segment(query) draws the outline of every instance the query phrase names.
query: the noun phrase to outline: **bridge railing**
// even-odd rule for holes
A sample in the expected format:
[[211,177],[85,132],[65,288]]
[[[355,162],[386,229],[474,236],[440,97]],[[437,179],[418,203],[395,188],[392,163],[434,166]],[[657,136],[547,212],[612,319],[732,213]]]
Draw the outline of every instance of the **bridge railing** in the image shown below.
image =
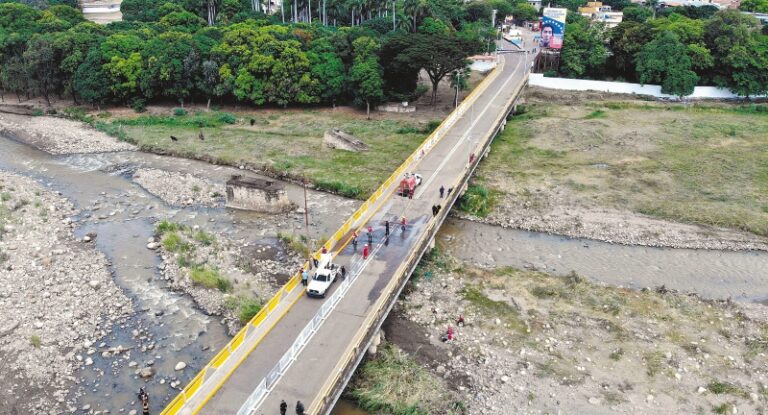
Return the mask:
[[[378,210],[372,207],[379,198],[395,191],[394,185],[403,174],[413,168],[412,166],[419,161],[443,138],[453,125],[471,106],[480,94],[485,91],[498,75],[499,71],[495,67],[485,78],[463,101],[422,143],[341,226],[322,246],[330,252],[334,246],[344,238],[350,230],[360,230],[369,218],[366,214],[371,209]],[[174,415],[179,413],[200,389],[203,384],[221,367],[226,365],[229,358],[244,342],[248,335],[258,328],[278,306],[282,300],[292,294],[294,289],[298,286],[301,279],[301,273],[297,272],[289,280],[266,304],[230,341],[164,409],[160,415]],[[190,412],[197,413],[207,400],[217,390],[213,390],[199,406]],[[322,247],[312,254],[314,258],[319,259],[322,251]],[[239,361],[235,366],[229,369],[228,377],[239,365]],[[264,382],[261,382],[249,399],[254,396]],[[305,262],[304,269],[309,269],[309,262]]]
[[[367,329],[359,333],[350,344],[344,356],[334,369],[331,376],[326,382],[321,392],[311,405],[308,413],[319,415],[329,412],[334,400],[339,396],[343,387],[361,360],[372,339],[389,313],[414,269],[418,264],[429,243],[447,216],[451,207],[460,196],[460,191],[468,182],[472,174],[479,164],[481,157],[490,147],[493,138],[503,126],[508,112],[503,111],[493,121],[493,128],[484,135],[475,148],[475,154],[479,155],[473,162],[468,165],[467,173],[458,177],[451,187],[458,190],[451,196],[445,210],[441,210],[437,217],[430,221],[425,231],[416,243],[415,248],[407,258],[395,272],[394,277],[384,289],[384,294],[374,306],[375,312],[370,314],[363,324]],[[505,108],[509,108],[524,87],[525,82],[521,82],[509,99]]]

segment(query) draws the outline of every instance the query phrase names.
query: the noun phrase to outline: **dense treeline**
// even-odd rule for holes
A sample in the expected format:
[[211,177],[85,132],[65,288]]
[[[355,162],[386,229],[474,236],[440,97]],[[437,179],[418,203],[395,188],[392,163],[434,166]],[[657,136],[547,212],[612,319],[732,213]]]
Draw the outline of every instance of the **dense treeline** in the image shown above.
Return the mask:
[[[12,1],[0,0],[0,92],[13,93],[20,97],[42,96],[48,101],[52,95],[72,98],[75,103],[129,105],[140,109],[150,100],[171,99],[183,104],[191,100],[238,101],[261,105],[353,103],[366,107],[384,100],[408,100],[425,91],[417,89],[418,71],[425,70],[433,84],[433,95],[438,82],[454,73],[461,73],[468,64],[466,56],[491,48],[490,7],[471,16],[459,0],[425,0],[412,7],[410,0],[397,0],[395,19],[391,19],[393,3],[329,2],[322,1],[286,4],[286,24],[281,10],[270,10],[256,0],[172,0],[162,3],[152,0],[125,0],[122,7],[126,20],[102,26],[85,21],[80,11],[71,7],[70,1],[36,0]],[[516,6],[503,0],[490,0],[511,10]]]
[[[682,96],[689,95],[696,85],[714,85],[728,88],[741,95],[752,96],[768,93],[768,36],[758,20],[737,10],[718,11],[714,6],[694,7],[682,7],[658,9],[620,2],[614,2],[613,7],[623,8],[624,21],[614,28],[608,29],[599,24],[592,24],[576,13],[569,13],[559,71],[564,76],[578,78],[606,78],[661,85],[664,93]],[[565,4],[571,8],[581,5],[583,0]]]

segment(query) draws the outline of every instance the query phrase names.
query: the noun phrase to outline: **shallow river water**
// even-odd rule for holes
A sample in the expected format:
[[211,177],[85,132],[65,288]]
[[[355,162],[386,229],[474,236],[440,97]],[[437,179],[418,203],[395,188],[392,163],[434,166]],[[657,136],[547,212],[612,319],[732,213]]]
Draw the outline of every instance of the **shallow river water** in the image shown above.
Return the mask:
[[[130,172],[140,166],[198,175],[220,183],[240,170],[183,159],[133,152],[54,156],[0,136],[0,169],[32,177],[53,190],[59,191],[83,211],[76,219],[75,235],[80,237],[90,232],[97,232],[96,245],[109,259],[116,282],[133,301],[137,314],[103,340],[111,346],[135,344],[131,331],[138,329],[151,333],[159,347],[145,353],[133,349],[130,357],[141,364],[153,360],[158,373],[154,380],[146,384],[127,367],[115,367],[113,359],[102,359],[98,353],[94,355],[94,365],[83,370],[85,396],[78,400],[79,406],[90,404],[93,409],[108,409],[114,413],[122,409],[134,409],[135,393],[140,385],[148,388],[153,399],[152,413],[158,413],[169,398],[178,393],[166,383],[162,386],[156,379],[178,379],[184,385],[229,339],[219,321],[200,312],[188,296],[169,290],[158,276],[159,259],[156,253],[145,248],[146,241],[153,233],[155,221],[159,218],[190,224],[200,224],[244,243],[274,241],[273,230],[255,226],[265,216],[219,208],[180,208],[169,206],[130,181]],[[694,291],[704,296],[749,301],[768,299],[768,253],[666,249],[617,245],[507,229],[452,219],[446,223],[438,237],[441,244],[458,258],[483,266],[533,267],[558,274],[566,274],[572,270],[594,281],[635,288],[661,286],[686,291]],[[342,204],[351,213],[358,203],[311,191],[310,206],[313,225],[309,230],[311,236],[329,235],[347,218],[336,211]],[[302,232],[303,216],[296,213],[291,219],[274,227],[287,231]],[[340,402],[334,415],[366,414],[348,402]],[[302,188],[286,185],[291,200],[301,200]],[[178,373],[172,369],[178,361],[185,361],[189,368]],[[96,201],[103,209],[93,209]]]

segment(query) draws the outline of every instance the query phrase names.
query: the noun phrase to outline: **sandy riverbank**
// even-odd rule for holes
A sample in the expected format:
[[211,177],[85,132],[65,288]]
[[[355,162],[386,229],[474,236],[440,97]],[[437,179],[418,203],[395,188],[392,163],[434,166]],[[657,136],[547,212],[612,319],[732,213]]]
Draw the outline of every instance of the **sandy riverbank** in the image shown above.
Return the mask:
[[3,317],[0,327],[0,353],[3,357],[2,383],[12,387],[0,396],[1,412],[50,414],[74,411],[69,390],[78,383],[77,368],[94,364],[90,356],[97,352],[99,340],[111,332],[112,328],[133,312],[131,302],[113,282],[106,258],[89,243],[75,240],[72,234],[73,226],[69,218],[77,212],[67,200],[24,177],[0,172],[0,303],[0,313]]

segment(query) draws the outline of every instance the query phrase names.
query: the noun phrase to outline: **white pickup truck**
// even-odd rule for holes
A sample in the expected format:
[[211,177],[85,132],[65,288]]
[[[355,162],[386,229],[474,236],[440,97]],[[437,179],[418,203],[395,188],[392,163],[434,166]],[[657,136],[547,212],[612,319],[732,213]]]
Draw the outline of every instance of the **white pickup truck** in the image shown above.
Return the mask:
[[306,291],[308,296],[313,297],[325,297],[332,283],[335,282],[339,269],[338,265],[331,263],[332,255],[330,253],[321,255],[321,257],[314,275],[309,283]]

